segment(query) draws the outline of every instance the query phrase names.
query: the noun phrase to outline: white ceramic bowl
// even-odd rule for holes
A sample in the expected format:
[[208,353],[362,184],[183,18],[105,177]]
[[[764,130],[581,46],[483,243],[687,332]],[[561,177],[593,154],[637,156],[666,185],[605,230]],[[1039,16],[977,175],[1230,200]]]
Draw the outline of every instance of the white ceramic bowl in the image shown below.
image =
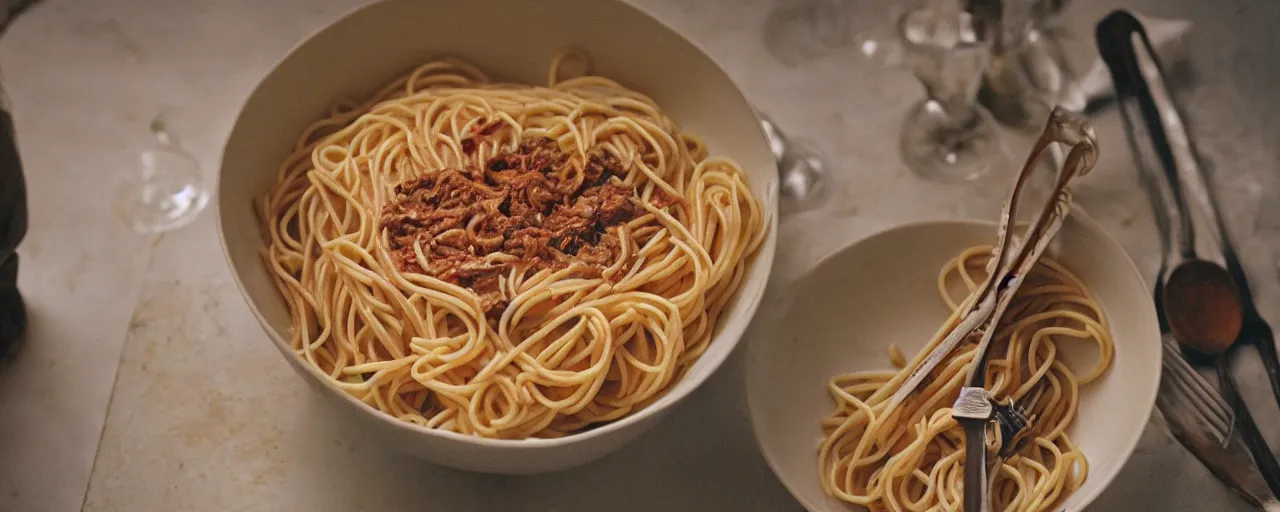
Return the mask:
[[[905,225],[876,234],[830,255],[786,292],[776,322],[757,322],[762,329],[754,330],[748,347],[747,392],[755,435],[769,464],[792,494],[810,511],[843,511],[860,509],[828,497],[820,488],[816,447],[822,438],[819,423],[834,407],[825,387],[830,376],[849,371],[891,369],[886,346],[895,341],[908,358],[920,350],[949,313],[937,295],[936,276],[942,266],[967,246],[995,243],[995,224],[959,220]],[[1113,365],[1105,375],[1081,389],[1080,413],[1069,432],[1089,460],[1088,480],[1065,501],[1065,510],[1080,511],[1110,483],[1135,447],[1151,413],[1160,377],[1161,344],[1151,293],[1127,253],[1094,222],[1077,210],[1067,219],[1050,254],[1078,275],[1096,296],[1111,324],[1115,345]],[[1086,369],[1096,361],[1096,349],[1085,344],[1058,346],[1071,366]]]
[[[649,15],[622,2],[603,0],[472,0],[455,2],[434,0],[392,0],[360,8],[307,39],[283,59],[256,87],[241,111],[225,147],[219,177],[217,206],[221,236],[231,269],[247,301],[274,344],[301,376],[375,436],[402,450],[440,464],[473,471],[520,474],[559,470],[592,461],[632,440],[655,423],[669,408],[705,381],[735,348],[763,293],[773,258],[776,227],[776,166],[754,111],[723,70],[703,51]],[[341,392],[288,350],[289,314],[258,252],[264,244],[250,199],[266,190],[275,181],[278,167],[305,126],[322,115],[332,100],[343,95],[366,97],[385,83],[425,61],[448,54],[463,58],[489,72],[497,80],[544,84],[553,53],[571,43],[587,50],[594,59],[596,72],[648,94],[686,130],[703,137],[713,154],[733,157],[747,172],[755,193],[762,198],[772,220],[769,237],[750,268],[739,295],[727,309],[719,331],[702,357],[661,399],[636,414],[585,432],[555,440],[488,440],[428,429],[393,419]]]

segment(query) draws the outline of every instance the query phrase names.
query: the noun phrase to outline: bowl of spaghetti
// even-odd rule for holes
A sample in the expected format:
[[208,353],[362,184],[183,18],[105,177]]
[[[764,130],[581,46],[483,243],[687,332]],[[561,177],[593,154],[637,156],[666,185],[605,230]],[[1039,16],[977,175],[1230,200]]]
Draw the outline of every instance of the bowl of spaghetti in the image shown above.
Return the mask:
[[561,470],[594,460],[634,439],[708,378],[734,349],[763,295],[775,247],[777,169],[754,111],[721,68],[700,49],[643,12],[622,2],[588,0],[439,2],[424,0],[391,0],[362,7],[310,37],[280,61],[249,96],[226,143],[219,178],[218,218],[223,244],[236,281],[272,343],[299,374],[350,418],[399,449],[443,465],[474,471],[521,474]]
[[[950,415],[977,345],[962,343],[896,408],[888,409],[889,398],[957,319],[957,309],[984,280],[997,227],[986,222],[946,221],[903,225],[874,235],[829,255],[783,296],[778,319],[753,334],[748,350],[747,391],[754,431],[767,461],[793,495],[809,510],[960,510],[963,496],[964,431]],[[1156,395],[1160,373],[1160,334],[1150,292],[1125,250],[1082,212],[1076,210],[1064,223],[1048,253],[1035,265],[997,325],[986,380],[994,401],[1021,406],[1030,422],[1028,431],[987,450],[1000,449],[1000,462],[992,470],[991,497],[994,511],[1044,511],[1081,510],[1107,486],[1133,451],[1148,421]]]

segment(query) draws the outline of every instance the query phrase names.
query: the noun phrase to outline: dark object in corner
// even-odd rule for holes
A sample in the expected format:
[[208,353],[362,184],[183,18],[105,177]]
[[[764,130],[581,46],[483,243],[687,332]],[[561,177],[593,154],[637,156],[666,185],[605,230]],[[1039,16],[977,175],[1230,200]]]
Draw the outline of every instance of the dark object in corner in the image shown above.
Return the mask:
[[[24,302],[17,288],[19,256],[15,251],[25,236],[28,226],[28,210],[24,174],[16,143],[15,132],[8,99],[0,86],[0,360],[5,360],[15,355],[27,327],[27,318]],[[0,36],[4,33],[14,19],[40,0],[0,0]]]
[[0,0],[0,34],[3,34],[13,20],[35,4],[40,0]]
[[24,304],[17,288],[18,266],[18,255],[16,249],[26,234],[28,225],[28,211],[24,175],[17,149],[12,120],[6,104],[0,104],[0,358],[7,358],[14,353],[18,341],[22,338],[27,324]]

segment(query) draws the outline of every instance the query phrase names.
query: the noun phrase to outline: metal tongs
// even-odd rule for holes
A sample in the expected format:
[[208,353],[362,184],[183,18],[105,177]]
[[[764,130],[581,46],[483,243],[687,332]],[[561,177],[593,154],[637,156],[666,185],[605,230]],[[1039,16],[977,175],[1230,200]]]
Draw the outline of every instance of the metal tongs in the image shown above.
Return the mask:
[[[1086,119],[1059,107],[1054,109],[1019,174],[1009,196],[1003,206],[997,239],[988,264],[989,275],[980,288],[961,306],[966,309],[958,324],[912,372],[890,399],[888,411],[902,403],[941,362],[949,354],[964,341],[978,339],[978,348],[967,374],[966,383],[951,413],[964,427],[966,435],[965,486],[964,510],[968,512],[989,511],[985,430],[996,414],[997,405],[984,387],[988,353],[998,322],[1025,278],[1052,241],[1070,210],[1071,194],[1069,187],[1071,180],[1092,170],[1098,155],[1095,131]],[[1070,151],[1058,172],[1054,190],[1034,224],[1028,228],[1020,246],[1015,247],[1015,240],[1010,236],[1016,217],[1019,198],[1042,153],[1055,142],[1070,146]],[[1030,427],[1022,420],[1019,430]]]

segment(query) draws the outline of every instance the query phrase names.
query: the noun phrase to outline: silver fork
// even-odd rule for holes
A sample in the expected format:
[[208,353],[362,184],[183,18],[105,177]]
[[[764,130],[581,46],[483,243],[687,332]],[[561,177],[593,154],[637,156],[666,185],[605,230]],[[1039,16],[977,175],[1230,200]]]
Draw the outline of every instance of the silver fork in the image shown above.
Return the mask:
[[[1225,400],[1179,353],[1179,348],[1171,335],[1165,334],[1163,338],[1162,375],[1157,405],[1172,427],[1174,423],[1187,426],[1197,425],[1200,434],[1218,446],[1226,447],[1235,420],[1233,411]],[[1171,416],[1179,416],[1176,423]]]
[[1162,373],[1157,405],[1174,437],[1194,455],[1222,481],[1252,504],[1267,512],[1280,512],[1280,502],[1272,492],[1256,467],[1239,429],[1235,428],[1236,422],[1251,422],[1247,409],[1242,409],[1240,418],[1236,417],[1227,401],[1181,356],[1173,338],[1166,333],[1163,337]]

